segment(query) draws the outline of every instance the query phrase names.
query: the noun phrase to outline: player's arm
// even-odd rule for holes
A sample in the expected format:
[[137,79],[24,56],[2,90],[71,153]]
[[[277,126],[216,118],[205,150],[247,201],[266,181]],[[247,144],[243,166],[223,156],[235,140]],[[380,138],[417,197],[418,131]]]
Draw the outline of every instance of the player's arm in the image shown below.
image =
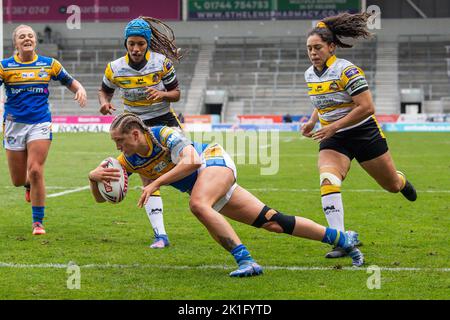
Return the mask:
[[115,111],[116,109],[111,103],[114,93],[115,90],[110,88],[105,85],[105,83],[102,83],[102,87],[100,89],[98,93],[98,97],[100,106],[100,111],[103,115],[112,114],[112,111]]
[[115,111],[116,109],[111,103],[115,90],[117,87],[114,80],[114,73],[112,69],[110,62],[105,70],[101,87],[98,93],[98,97],[100,106],[100,111],[103,115],[112,114],[112,111]]
[[157,90],[154,88],[148,88],[146,91],[148,100],[160,101],[164,100],[170,102],[176,102],[180,100],[180,92],[179,85],[175,70],[173,63],[169,59],[165,59],[163,66],[163,72],[161,80],[166,90],[164,91]]
[[173,169],[166,173],[161,176],[144,188],[144,190],[138,203],[138,206],[141,207],[146,204],[148,199],[154,191],[158,190],[161,186],[168,185],[175,182],[180,180],[188,176],[193,173],[200,168],[202,162],[200,157],[195,149],[192,145],[186,145],[181,151],[177,160],[177,164]]
[[87,94],[84,88],[81,84],[80,82],[75,79],[74,78],[70,85],[66,86],[71,92],[75,94],[74,99],[78,102],[81,107],[85,107],[87,102]]
[[314,128],[318,120],[318,111],[315,107],[308,121],[302,125],[301,129],[301,133],[302,135],[310,138],[311,136],[312,138],[312,131]]
[[115,168],[105,168],[103,163],[96,168],[90,172],[88,176],[90,184],[91,193],[93,194],[94,198],[98,203],[107,201],[101,196],[98,186],[98,182],[115,181],[119,181],[120,177],[120,170]]

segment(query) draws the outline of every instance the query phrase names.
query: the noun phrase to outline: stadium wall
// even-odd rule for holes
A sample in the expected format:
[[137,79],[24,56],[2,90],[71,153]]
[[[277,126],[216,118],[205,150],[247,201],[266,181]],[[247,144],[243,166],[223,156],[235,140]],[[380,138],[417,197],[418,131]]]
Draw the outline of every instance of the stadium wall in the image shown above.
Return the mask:
[[[177,37],[198,37],[204,42],[213,42],[216,37],[263,37],[304,36],[312,26],[312,21],[308,20],[298,20],[294,21],[226,21],[176,22],[169,22]],[[381,29],[372,31],[378,36],[379,40],[386,41],[391,41],[396,39],[400,35],[450,35],[450,18],[416,19],[384,19],[381,15]],[[122,38],[125,23],[81,23],[81,29],[68,29],[65,23],[29,23],[36,31],[42,31],[47,25],[51,26],[53,30],[59,32],[63,38]],[[4,26],[4,38],[9,42],[9,37],[18,23],[6,23]]]

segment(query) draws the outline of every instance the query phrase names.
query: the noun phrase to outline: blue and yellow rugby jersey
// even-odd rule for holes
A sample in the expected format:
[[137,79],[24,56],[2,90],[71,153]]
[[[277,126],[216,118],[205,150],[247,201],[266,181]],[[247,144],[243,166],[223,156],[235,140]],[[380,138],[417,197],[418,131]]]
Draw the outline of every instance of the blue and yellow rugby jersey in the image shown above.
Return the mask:
[[118,88],[123,101],[125,110],[139,116],[142,120],[146,120],[154,118],[170,112],[170,102],[163,100],[159,100],[153,101],[147,100],[145,90],[152,87],[159,91],[172,90],[178,87],[178,82],[172,61],[165,56],[156,52],[148,51],[145,57],[147,62],[139,71],[130,66],[130,62],[128,54],[112,62],[107,65],[103,79],[103,84],[109,89],[114,90]]
[[[117,159],[124,166],[128,173],[137,173],[152,180],[156,179],[174,168],[179,159],[180,152],[188,145],[193,145],[198,154],[201,155],[208,145],[192,142],[179,132],[171,128],[164,126],[150,127],[151,132],[162,146],[168,149],[167,153],[159,146],[153,144],[149,134],[146,134],[147,143],[150,148],[148,154],[144,155],[135,154],[128,156],[122,153]],[[197,171],[182,179],[174,183],[170,184],[182,192],[190,191],[195,183],[197,176]]]
[[53,58],[37,55],[29,62],[21,62],[17,54],[0,62],[0,87],[4,82],[5,86],[7,99],[4,108],[4,118],[16,122],[30,124],[46,122],[51,121],[51,114],[49,109],[48,98],[49,94],[48,85],[51,79],[60,81],[62,85],[68,86],[72,83],[73,79],[62,66],[60,62]]
[[[308,94],[311,100],[313,107],[317,109],[319,118],[321,125],[327,125],[342,118],[349,113],[354,105],[351,97],[368,90],[368,85],[364,73],[361,69],[345,59],[339,59],[334,55],[328,59],[324,68],[320,73],[312,66],[305,72],[305,78],[308,88]],[[361,122],[365,122],[368,118]],[[350,129],[350,127],[342,129]]]

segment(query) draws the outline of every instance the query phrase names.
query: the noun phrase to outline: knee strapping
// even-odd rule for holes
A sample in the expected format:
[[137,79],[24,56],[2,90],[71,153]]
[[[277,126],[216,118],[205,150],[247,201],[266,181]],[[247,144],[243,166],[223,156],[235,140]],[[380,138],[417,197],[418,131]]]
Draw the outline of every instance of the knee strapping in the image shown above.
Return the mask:
[[[324,172],[320,174],[320,188],[321,194],[322,196],[334,193],[340,193],[342,182],[340,178],[333,174],[328,172]],[[331,183],[323,185],[324,180],[327,180]]]
[[253,227],[261,228],[265,223],[270,222],[277,222],[283,230],[283,233],[292,234],[294,230],[295,226],[295,217],[293,216],[286,215],[268,207],[264,205],[264,207],[261,211],[256,219],[252,225]]

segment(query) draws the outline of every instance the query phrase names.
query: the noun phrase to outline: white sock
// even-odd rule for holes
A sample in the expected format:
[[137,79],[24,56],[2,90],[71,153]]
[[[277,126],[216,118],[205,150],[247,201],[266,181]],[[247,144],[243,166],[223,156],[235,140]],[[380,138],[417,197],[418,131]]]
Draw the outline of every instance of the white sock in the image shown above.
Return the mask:
[[344,226],[344,213],[341,193],[331,193],[333,194],[323,195],[321,199],[322,201],[322,207],[326,217],[328,223],[331,228],[336,229],[343,232],[345,231]]
[[150,196],[145,207],[146,212],[153,229],[155,236],[160,235],[166,235],[163,218],[163,205],[162,200],[160,196]]

